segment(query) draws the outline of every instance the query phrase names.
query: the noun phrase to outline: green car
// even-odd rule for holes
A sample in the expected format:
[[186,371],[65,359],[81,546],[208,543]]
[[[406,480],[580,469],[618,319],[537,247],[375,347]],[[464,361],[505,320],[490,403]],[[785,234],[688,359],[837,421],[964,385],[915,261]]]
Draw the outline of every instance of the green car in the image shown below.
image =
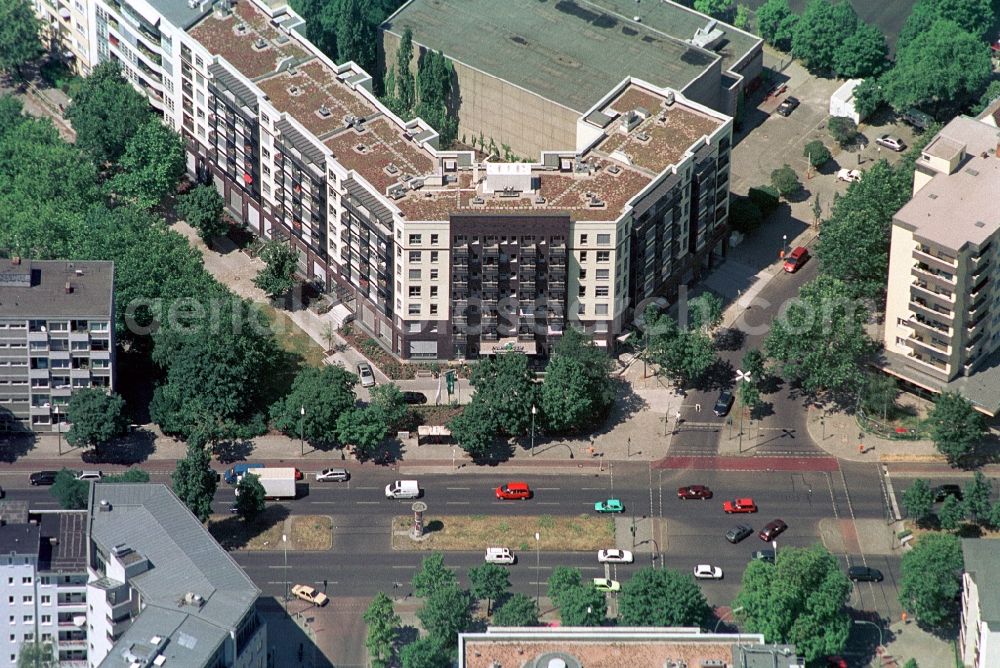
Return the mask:
[[605,501],[599,501],[594,504],[595,511],[602,513],[619,513],[624,511],[624,506],[620,500],[612,498]]

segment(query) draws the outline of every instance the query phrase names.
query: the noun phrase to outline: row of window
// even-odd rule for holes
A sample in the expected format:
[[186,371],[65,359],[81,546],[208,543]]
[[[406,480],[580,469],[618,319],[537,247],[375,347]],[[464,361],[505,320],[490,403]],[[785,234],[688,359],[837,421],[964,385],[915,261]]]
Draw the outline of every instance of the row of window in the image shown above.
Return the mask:
[[[596,251],[596,261],[600,263],[610,262],[610,251]],[[580,263],[587,262],[589,256],[587,251],[580,251],[578,255]]]
[[[602,246],[611,245],[611,234],[600,233],[596,235],[597,245]],[[589,236],[588,234],[580,234],[579,241],[581,246],[588,244]]]

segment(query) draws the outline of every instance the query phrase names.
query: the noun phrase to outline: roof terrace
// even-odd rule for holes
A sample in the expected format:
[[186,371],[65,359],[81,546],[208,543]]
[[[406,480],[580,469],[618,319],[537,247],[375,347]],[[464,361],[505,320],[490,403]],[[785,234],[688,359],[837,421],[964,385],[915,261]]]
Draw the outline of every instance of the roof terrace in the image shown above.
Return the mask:
[[386,117],[379,117],[363,123],[359,129],[346,128],[325,141],[325,145],[330,148],[339,162],[347,168],[356,171],[383,194],[392,186],[400,182],[403,176],[423,176],[432,173],[435,168],[435,162],[427,151],[419,147],[404,136],[402,131]]
[[338,79],[334,71],[317,58],[301,65],[255,82],[276,108],[289,114],[317,137],[321,138],[345,126],[345,118],[350,117],[365,117],[377,112],[375,108]]

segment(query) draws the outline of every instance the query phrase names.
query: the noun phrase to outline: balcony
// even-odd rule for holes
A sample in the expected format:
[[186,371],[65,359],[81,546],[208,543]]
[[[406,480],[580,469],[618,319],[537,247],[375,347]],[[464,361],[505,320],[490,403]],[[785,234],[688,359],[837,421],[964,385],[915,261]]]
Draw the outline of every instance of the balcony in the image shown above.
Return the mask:
[[909,304],[910,308],[915,311],[933,319],[942,320],[942,319],[950,321],[954,318],[951,310],[937,304],[933,303],[922,297],[914,297]]
[[951,328],[936,321],[927,319],[918,315],[907,320],[906,324],[915,330],[932,337],[941,334],[951,337]]
[[982,294],[984,289],[988,288],[990,281],[988,276],[971,289],[970,294],[970,301],[975,301]]
[[915,333],[906,338],[910,341],[927,348],[933,351],[945,354],[950,354],[951,350],[949,343],[933,336],[929,337]]
[[913,275],[920,277],[932,285],[938,285],[945,286],[945,289],[949,289],[956,284],[954,275],[947,272],[941,272],[923,263],[919,263],[912,268]]
[[954,273],[957,267],[957,258],[948,255],[939,251],[935,251],[927,246],[919,246],[913,250],[913,258],[921,262],[924,262],[933,267],[950,273]]
[[926,366],[938,372],[949,373],[951,367],[947,363],[932,357],[926,357],[913,350],[908,353],[910,360]]
[[950,309],[954,301],[954,294],[950,291],[939,288],[930,284],[926,281],[916,278],[912,284],[912,290],[916,290],[920,294],[938,301],[946,308]]
[[966,344],[965,349],[966,353],[970,353],[976,348],[978,344],[985,340],[984,331],[981,331],[977,334]]

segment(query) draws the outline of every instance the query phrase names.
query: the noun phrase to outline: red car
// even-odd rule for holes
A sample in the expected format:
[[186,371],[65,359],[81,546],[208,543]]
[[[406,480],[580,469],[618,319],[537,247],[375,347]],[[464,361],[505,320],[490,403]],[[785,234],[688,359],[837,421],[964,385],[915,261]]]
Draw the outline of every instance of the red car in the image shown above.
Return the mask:
[[759,538],[764,541],[771,541],[786,530],[788,528],[786,523],[780,519],[776,519],[766,525],[758,534]]
[[809,256],[808,250],[802,246],[798,246],[789,253],[785,258],[783,268],[786,273],[794,273],[808,260]]
[[724,501],[723,508],[726,513],[753,513],[757,512],[757,507],[752,498],[741,498],[731,501]]
[[691,485],[693,486],[682,487],[677,490],[678,498],[682,500],[693,499],[700,499],[704,500],[712,498],[713,492],[707,486],[701,485]]
[[532,493],[527,483],[523,482],[510,482],[496,488],[496,498],[500,500],[515,500],[519,499],[524,500],[530,498]]

